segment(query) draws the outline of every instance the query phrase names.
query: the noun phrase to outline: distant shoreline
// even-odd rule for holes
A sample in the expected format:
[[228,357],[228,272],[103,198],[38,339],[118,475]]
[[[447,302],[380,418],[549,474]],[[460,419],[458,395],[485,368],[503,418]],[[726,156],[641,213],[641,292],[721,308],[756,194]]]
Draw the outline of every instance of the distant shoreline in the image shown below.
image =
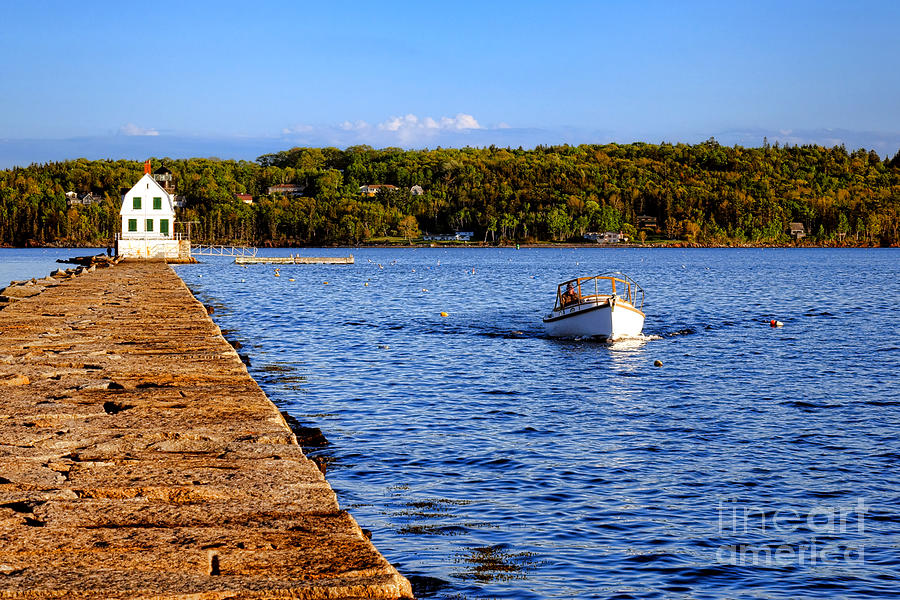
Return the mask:
[[[479,249],[502,248],[600,248],[604,249],[643,248],[675,249],[696,248],[792,248],[797,249],[896,248],[900,245],[882,246],[874,243],[810,244],[775,243],[767,244],[710,244],[693,242],[670,242],[666,243],[650,242],[642,244],[627,243],[611,244],[555,242],[535,243],[434,243],[418,242],[413,244],[391,243],[375,243],[351,245],[267,245],[254,246],[260,249],[280,249],[329,248],[340,249],[391,248],[460,248]],[[17,246],[0,244],[0,248],[6,249],[91,248],[106,248],[102,245],[92,244],[78,244],[74,245],[57,243],[39,245]],[[236,243],[223,243],[224,246],[237,245]]]

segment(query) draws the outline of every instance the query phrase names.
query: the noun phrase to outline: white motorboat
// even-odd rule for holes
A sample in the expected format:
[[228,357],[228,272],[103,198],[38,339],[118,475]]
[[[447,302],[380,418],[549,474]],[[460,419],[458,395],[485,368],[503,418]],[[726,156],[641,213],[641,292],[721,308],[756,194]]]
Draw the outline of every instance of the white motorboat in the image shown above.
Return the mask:
[[619,273],[572,279],[559,284],[553,310],[542,320],[550,337],[569,338],[594,338],[611,341],[640,335],[643,327],[645,315],[642,311],[644,299],[644,290],[629,277]]

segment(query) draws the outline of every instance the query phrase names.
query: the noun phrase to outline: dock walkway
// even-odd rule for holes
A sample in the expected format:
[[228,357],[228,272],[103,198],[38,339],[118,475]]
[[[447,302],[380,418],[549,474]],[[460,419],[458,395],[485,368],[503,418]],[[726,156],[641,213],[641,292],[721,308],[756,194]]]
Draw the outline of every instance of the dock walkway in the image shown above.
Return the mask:
[[289,598],[411,598],[410,584],[381,556],[349,514],[340,510],[334,493],[315,464],[305,457],[277,408],[268,400],[204,309],[170,267],[161,262],[138,262],[102,269],[50,285],[40,294],[18,300],[0,312],[0,598],[151,598],[158,599]]
[[235,264],[354,264],[354,257],[352,254],[345,257],[317,257],[293,255],[286,257],[235,257]]

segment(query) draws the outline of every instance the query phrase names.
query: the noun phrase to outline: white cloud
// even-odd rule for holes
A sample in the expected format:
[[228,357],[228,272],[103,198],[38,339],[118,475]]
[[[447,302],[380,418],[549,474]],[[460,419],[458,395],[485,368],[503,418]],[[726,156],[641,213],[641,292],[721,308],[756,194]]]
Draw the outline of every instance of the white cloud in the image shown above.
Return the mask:
[[460,112],[452,117],[420,117],[412,113],[400,116],[393,116],[377,124],[372,124],[364,120],[349,120],[329,125],[315,125],[301,124],[282,128],[281,135],[292,143],[303,145],[320,145],[325,144],[342,146],[360,144],[369,144],[377,146],[399,145],[409,147],[438,143],[442,144],[457,143],[476,134],[485,134],[493,129],[483,127],[474,116]]
[[378,125],[378,129],[386,131],[399,131],[402,129],[406,130],[420,128],[418,117],[412,114],[409,114],[403,117],[392,117],[386,121]]
[[412,113],[401,117],[393,117],[378,125],[378,128],[384,131],[406,132],[428,130],[456,130],[481,129],[480,123],[471,115],[460,113],[453,117],[441,117],[439,121],[431,117],[425,117],[421,119]]
[[155,129],[151,128],[142,128],[132,123],[128,123],[120,128],[119,133],[126,136],[158,136],[159,132]]
[[459,132],[483,129],[476,119],[471,115],[460,113],[453,117],[443,117],[436,119],[429,116],[421,118],[413,114],[408,114],[404,116],[395,116],[377,125],[377,129],[382,132],[388,132],[394,136],[396,140],[402,143],[413,143],[420,140],[424,141],[445,132]]
[[441,124],[442,128],[459,130],[472,129],[481,129],[481,127],[475,118],[471,115],[460,113],[452,118],[443,117],[441,120]]

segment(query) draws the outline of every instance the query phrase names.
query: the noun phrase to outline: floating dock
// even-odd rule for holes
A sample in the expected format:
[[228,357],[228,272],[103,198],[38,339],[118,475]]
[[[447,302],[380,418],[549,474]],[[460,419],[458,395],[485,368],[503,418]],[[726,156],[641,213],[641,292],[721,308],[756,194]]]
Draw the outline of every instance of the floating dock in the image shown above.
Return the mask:
[[354,264],[354,258],[352,254],[346,257],[314,257],[296,256],[292,255],[288,257],[235,257],[235,264]]
[[288,598],[411,598],[410,583],[378,552],[351,516],[339,508],[335,495],[317,466],[305,457],[286,421],[250,376],[240,358],[178,276],[163,262],[141,261],[44,279],[8,293],[10,300],[0,312],[0,533],[0,598],[148,598],[161,599]]

